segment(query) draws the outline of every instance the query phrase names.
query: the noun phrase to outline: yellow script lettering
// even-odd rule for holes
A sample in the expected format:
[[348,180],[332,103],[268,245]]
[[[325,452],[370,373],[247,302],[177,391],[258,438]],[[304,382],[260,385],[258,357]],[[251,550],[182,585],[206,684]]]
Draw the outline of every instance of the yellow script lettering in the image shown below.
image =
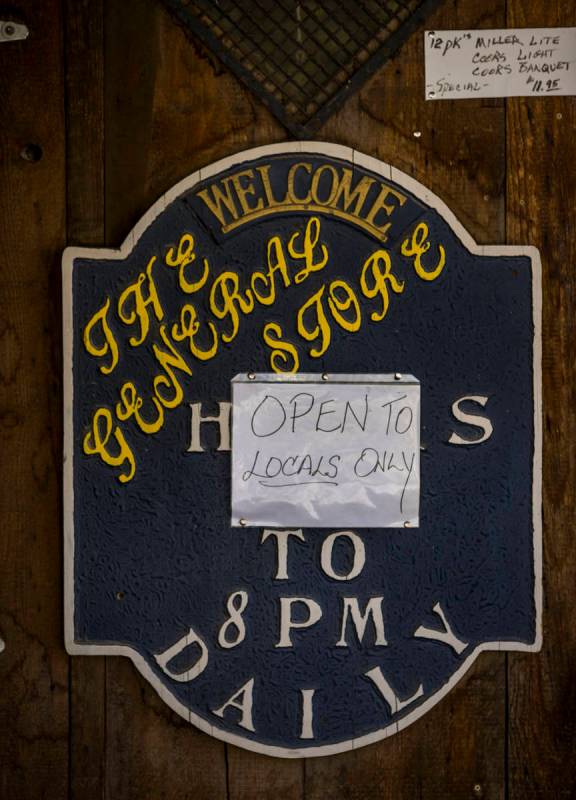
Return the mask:
[[[140,337],[131,336],[129,340],[130,344],[135,347],[143,343],[147,336],[150,324],[150,318],[147,306],[152,306],[156,317],[159,322],[163,319],[164,314],[152,276],[152,267],[157,257],[153,256],[150,260],[146,269],[146,273],[141,273],[136,282],[127,287],[122,293],[118,301],[118,314],[122,322],[127,325],[131,325],[138,319],[140,326]],[[144,297],[143,284],[148,279],[148,296]],[[129,310],[125,309],[132,300],[133,308]]]
[[236,273],[229,271],[220,274],[213,283],[210,294],[210,308],[213,314],[219,319],[224,319],[229,316],[232,327],[231,333],[222,334],[222,341],[231,342],[237,335],[239,324],[239,309],[244,314],[250,314],[254,307],[254,300],[251,290],[247,289],[243,298],[239,293],[239,279]]
[[[283,247],[280,237],[274,236],[267,242],[267,255],[268,269],[266,273],[254,272],[251,279],[251,288],[258,302],[264,305],[272,305],[276,299],[275,274],[277,271],[281,274],[285,289],[290,285],[290,279]],[[264,287],[268,289],[268,294],[261,294],[257,287],[258,282],[262,283]]]
[[[307,300],[299,310],[297,316],[297,330],[300,335],[308,341],[313,341],[320,337],[321,341],[319,346],[310,350],[310,355],[316,358],[322,356],[328,348],[331,340],[331,329],[325,314],[322,301],[325,286],[322,286],[318,291]],[[306,327],[305,316],[310,309],[314,315],[312,327]]]
[[[328,294],[328,304],[334,319],[339,326],[348,331],[352,332],[359,331],[361,324],[361,313],[359,304],[355,293],[347,283],[341,280],[337,280],[330,283]],[[353,316],[350,320],[343,316],[342,312],[348,311],[351,307],[354,312]]]
[[208,278],[209,272],[209,265],[206,258],[203,259],[204,270],[202,275],[196,282],[191,282],[186,278],[185,273],[186,267],[196,260],[194,237],[190,234],[184,234],[181,238],[175,255],[175,248],[171,248],[166,252],[165,262],[167,266],[180,268],[178,278],[180,288],[186,293],[193,293],[198,291],[203,288]]
[[143,402],[142,398],[138,395],[135,385],[131,382],[127,382],[120,388],[120,394],[121,402],[117,403],[116,408],[116,414],[119,420],[124,421],[133,416],[141,430],[147,434],[154,434],[162,428],[164,421],[164,412],[163,408],[155,397],[151,397],[157,412],[157,417],[155,421],[151,422],[144,420],[140,413]]
[[273,348],[270,357],[270,362],[272,370],[277,373],[293,373],[297,372],[299,365],[298,351],[294,345],[282,340],[283,332],[281,326],[276,323],[269,323],[264,326],[263,335],[264,341],[269,347]]
[[382,308],[380,312],[371,312],[372,321],[381,321],[385,316],[389,306],[389,298],[388,285],[397,295],[404,291],[404,282],[398,281],[391,271],[391,261],[388,252],[384,250],[378,250],[367,259],[363,266],[360,279],[360,284],[363,295],[368,298],[375,298],[380,296],[382,303]]
[[135,462],[133,454],[122,432],[117,425],[114,429],[114,438],[119,448],[119,452],[115,456],[106,449],[113,430],[113,420],[111,412],[105,408],[98,408],[94,415],[91,430],[86,434],[83,441],[84,452],[88,455],[98,454],[104,463],[111,466],[121,466],[128,461],[128,471],[117,476],[120,483],[126,483],[132,479],[135,473]]
[[[174,408],[182,402],[183,396],[183,391],[180,383],[175,374],[174,369],[180,370],[190,376],[192,375],[192,370],[170,341],[166,332],[166,325],[160,326],[160,335],[164,343],[170,352],[168,353],[155,344],[153,346],[154,356],[168,375],[158,375],[154,378],[153,385],[156,396],[163,405],[168,408]],[[173,390],[173,396],[169,399],[160,391],[160,387],[166,387]]]
[[328,252],[327,248],[323,243],[320,247],[319,260],[315,262],[315,250],[319,239],[321,227],[318,217],[311,217],[308,221],[305,230],[303,239],[302,250],[296,248],[296,242],[301,235],[299,231],[293,234],[288,243],[288,251],[291,257],[297,259],[304,259],[306,266],[294,275],[295,283],[300,283],[312,272],[318,271],[324,268],[328,260]]
[[[108,366],[101,365],[99,368],[103,374],[110,374],[118,363],[118,346],[107,320],[107,313],[110,306],[110,299],[108,298],[103,306],[89,321],[84,330],[83,340],[85,348],[90,355],[99,357],[103,357],[110,353],[111,357],[111,362]],[[101,345],[95,344],[92,337],[93,329],[100,323],[104,340]]]
[[207,322],[212,335],[212,344],[207,350],[203,350],[198,347],[195,342],[195,338],[200,328],[200,324],[197,318],[197,313],[195,309],[192,305],[187,304],[181,309],[180,318],[180,329],[176,322],[172,328],[172,338],[179,342],[188,339],[188,343],[189,349],[192,355],[203,361],[211,359],[216,353],[218,349],[218,334],[216,328],[212,322]]
[[412,234],[411,240],[407,239],[403,242],[401,249],[402,254],[408,257],[413,257],[413,266],[418,276],[425,281],[433,281],[440,275],[446,263],[445,250],[442,245],[438,245],[439,257],[437,265],[432,269],[428,271],[422,263],[422,256],[429,250],[431,245],[428,240],[429,230],[425,222],[421,222],[415,228]]

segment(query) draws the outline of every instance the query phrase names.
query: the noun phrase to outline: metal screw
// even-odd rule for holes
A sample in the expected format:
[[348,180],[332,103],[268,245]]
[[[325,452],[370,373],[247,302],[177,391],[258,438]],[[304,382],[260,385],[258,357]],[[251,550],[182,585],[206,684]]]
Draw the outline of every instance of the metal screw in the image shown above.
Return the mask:
[[413,136],[416,138],[420,138],[422,134],[421,135],[421,131],[418,130],[413,132]]
[[429,97],[435,97],[436,95],[435,91],[429,91],[428,94]]
[[118,591],[116,594],[116,599],[119,600],[123,600],[125,597],[125,593],[122,591]]
[[563,117],[562,113],[560,112],[559,111],[556,115],[556,119],[561,120]]
[[411,524],[410,521],[405,521],[404,523],[404,527],[407,528],[409,528]]
[[397,381],[401,380],[402,378],[402,374],[400,373],[395,373],[394,375],[394,379]]
[[255,380],[256,376],[255,373],[251,372],[247,374],[248,379],[251,381]]
[[247,520],[243,518],[240,518],[239,521],[240,526],[245,527],[247,524]]
[[327,373],[323,373],[322,376],[322,380],[324,381],[328,381],[329,377]]
[[4,33],[8,36],[10,37],[14,35],[15,31],[15,29],[13,25],[7,24],[4,29]]
[[480,796],[483,794],[483,790],[481,784],[478,783],[474,785],[473,790],[474,794],[478,796]]
[[41,160],[43,153],[41,145],[29,143],[23,148],[20,153],[21,158],[27,161],[32,163],[36,163]]
[[433,31],[429,31],[428,34],[429,38],[434,38],[435,34],[435,32]]

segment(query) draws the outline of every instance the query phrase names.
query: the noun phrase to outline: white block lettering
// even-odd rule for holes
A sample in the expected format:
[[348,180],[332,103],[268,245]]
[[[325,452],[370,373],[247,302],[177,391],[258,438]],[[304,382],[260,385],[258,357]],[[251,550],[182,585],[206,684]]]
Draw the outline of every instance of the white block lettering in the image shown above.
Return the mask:
[[241,715],[238,724],[248,730],[254,732],[255,730],[252,717],[254,678],[250,678],[223,706],[213,711],[214,714],[224,719],[224,713],[227,708],[234,708],[240,711]]
[[335,646],[345,647],[349,646],[346,640],[346,631],[349,612],[351,617],[356,633],[359,642],[362,642],[369,618],[372,617],[375,630],[375,640],[374,644],[383,646],[387,645],[384,633],[384,626],[382,608],[383,597],[373,597],[367,603],[363,614],[360,610],[359,603],[357,597],[343,597],[343,609],[341,631],[341,636]]
[[[218,644],[225,649],[229,649],[234,647],[244,641],[246,634],[246,630],[242,615],[248,604],[248,592],[240,590],[231,594],[228,599],[227,606],[229,617],[220,628],[218,636]],[[235,633],[234,639],[229,638],[228,631],[232,628]]]
[[[322,616],[322,612],[321,608],[317,602],[308,598],[296,597],[282,597],[280,600],[280,637],[278,642],[274,647],[292,647],[292,642],[290,633],[292,629],[301,629],[310,627],[319,621]],[[300,603],[308,607],[308,618],[299,622],[294,621],[292,617],[292,604]]]
[[315,691],[314,689],[301,689],[302,703],[302,724],[300,738],[303,739],[310,739],[314,738],[313,725],[313,698]]
[[284,580],[288,579],[288,540],[290,536],[294,536],[302,541],[306,541],[302,530],[264,530],[262,536],[261,543],[263,543],[271,536],[275,537],[277,545],[277,572],[275,578],[277,580]]
[[[174,680],[180,682],[188,682],[193,680],[203,672],[208,663],[208,650],[204,642],[198,634],[197,635],[191,627],[187,634],[166,650],[161,653],[154,655],[154,659],[165,673]],[[200,650],[200,654],[194,666],[188,668],[178,673],[168,669],[167,664],[175,657],[182,652],[188,647],[196,644]]]
[[202,423],[217,423],[219,427],[219,442],[218,451],[230,451],[230,424],[231,402],[218,402],[219,414],[216,416],[201,416],[201,403],[190,404],[191,414],[190,442],[187,452],[205,452],[201,444],[200,433],[200,428]]
[[371,679],[391,709],[392,715],[402,710],[424,694],[422,683],[418,688],[414,694],[405,700],[400,700],[384,676],[380,667],[376,667],[364,674]]
[[440,642],[448,645],[458,654],[462,653],[469,644],[458,639],[450,627],[445,615],[439,602],[433,607],[433,611],[440,617],[445,629],[442,631],[420,626],[414,633],[415,637],[428,639]]
[[481,430],[482,432],[481,436],[476,438],[466,439],[453,432],[449,438],[448,443],[458,445],[475,445],[480,444],[486,441],[492,436],[493,430],[492,422],[486,417],[481,415],[465,413],[460,407],[460,404],[466,401],[474,402],[484,407],[489,400],[488,396],[473,395],[458,398],[452,405],[452,414],[458,421]]
[[[339,581],[351,580],[360,574],[365,564],[365,549],[363,541],[358,535],[351,531],[342,531],[331,534],[324,540],[321,551],[321,565],[323,570],[327,576]],[[340,537],[345,537],[351,541],[354,549],[354,558],[352,567],[350,571],[344,575],[336,573],[333,568],[332,561],[332,553],[335,541]]]

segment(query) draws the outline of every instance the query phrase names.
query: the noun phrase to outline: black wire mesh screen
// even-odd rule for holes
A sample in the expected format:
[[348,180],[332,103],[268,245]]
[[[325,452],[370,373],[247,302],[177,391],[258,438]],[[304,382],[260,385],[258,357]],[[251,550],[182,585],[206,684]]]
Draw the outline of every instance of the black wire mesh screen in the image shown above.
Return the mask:
[[163,0],[186,27],[201,40],[264,101],[276,116],[295,136],[306,137],[313,133],[334,109],[392,54],[441,0],[363,0],[338,2],[333,0],[197,0]]

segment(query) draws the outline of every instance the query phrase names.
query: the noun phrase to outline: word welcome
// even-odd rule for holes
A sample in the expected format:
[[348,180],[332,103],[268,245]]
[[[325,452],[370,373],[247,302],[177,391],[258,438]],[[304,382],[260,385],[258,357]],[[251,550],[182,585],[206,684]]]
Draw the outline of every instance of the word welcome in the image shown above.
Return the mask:
[[287,173],[285,185],[280,195],[276,196],[272,187],[270,177],[271,164],[259,166],[255,169],[246,169],[219,180],[196,194],[220,223],[222,232],[226,233],[248,222],[273,214],[304,211],[329,214],[352,222],[382,241],[386,241],[392,222],[390,218],[398,207],[405,204],[407,197],[386,183],[365,175],[354,182],[353,169],[327,164],[315,167],[310,162],[300,162],[291,166]]

